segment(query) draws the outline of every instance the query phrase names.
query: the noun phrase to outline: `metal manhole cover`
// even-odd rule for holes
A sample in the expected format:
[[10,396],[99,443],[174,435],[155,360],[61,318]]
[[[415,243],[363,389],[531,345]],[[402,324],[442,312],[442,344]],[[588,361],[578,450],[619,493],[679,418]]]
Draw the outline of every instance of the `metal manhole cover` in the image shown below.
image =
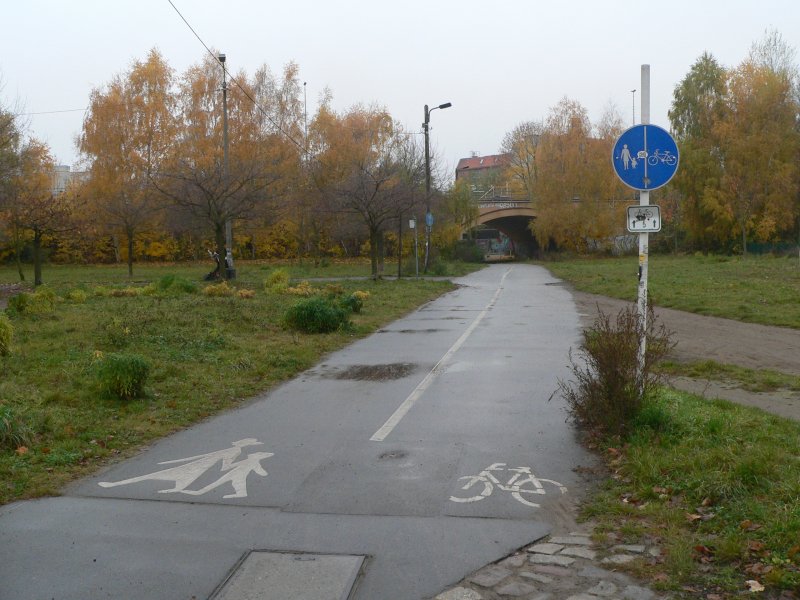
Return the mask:
[[261,551],[252,551],[247,554],[226,580],[216,593],[211,596],[212,600],[285,600],[290,598],[294,600],[345,600],[350,594],[363,566],[365,556],[341,555],[331,555]]

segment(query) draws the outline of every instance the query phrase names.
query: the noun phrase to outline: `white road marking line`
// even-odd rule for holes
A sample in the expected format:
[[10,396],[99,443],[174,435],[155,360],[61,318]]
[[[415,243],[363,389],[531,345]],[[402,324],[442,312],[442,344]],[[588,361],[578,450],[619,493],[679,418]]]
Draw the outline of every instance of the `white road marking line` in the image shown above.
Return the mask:
[[491,300],[466,330],[397,409],[384,424],[369,440],[382,442],[394,429],[428,388],[447,362],[461,347],[493,307],[498,299],[503,288],[503,284],[513,267],[509,267],[501,278],[498,288]]

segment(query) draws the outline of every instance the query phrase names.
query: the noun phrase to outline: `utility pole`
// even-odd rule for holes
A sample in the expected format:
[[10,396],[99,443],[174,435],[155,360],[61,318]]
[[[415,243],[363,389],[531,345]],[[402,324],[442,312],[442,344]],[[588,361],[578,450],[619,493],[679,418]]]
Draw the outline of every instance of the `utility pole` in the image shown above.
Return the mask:
[[[227,84],[225,63],[226,59],[226,55],[220,52],[218,59],[222,67],[223,73],[222,94],[223,92],[223,178],[225,193],[229,193],[227,187],[230,181],[229,156],[228,120],[227,99]],[[225,259],[225,278],[229,280],[236,278],[236,272],[234,266],[232,252],[233,239],[232,238],[232,222],[230,216],[227,216],[225,223],[226,248]]]
[[423,123],[425,162],[425,195],[426,209],[425,220],[426,228],[425,251],[423,271],[427,273],[429,259],[431,232],[433,224],[433,216],[430,209],[431,181],[430,155],[429,142],[429,132],[430,112],[437,109],[445,109],[453,106],[449,101],[429,109],[428,104],[424,105],[424,119]]
[[429,257],[429,251],[431,228],[428,224],[429,220],[432,220],[432,215],[430,211],[430,193],[431,183],[430,162],[429,139],[429,117],[430,113],[427,103],[424,107],[424,119],[423,123],[424,141],[425,179],[425,218],[426,226],[425,249],[423,271],[427,273]]

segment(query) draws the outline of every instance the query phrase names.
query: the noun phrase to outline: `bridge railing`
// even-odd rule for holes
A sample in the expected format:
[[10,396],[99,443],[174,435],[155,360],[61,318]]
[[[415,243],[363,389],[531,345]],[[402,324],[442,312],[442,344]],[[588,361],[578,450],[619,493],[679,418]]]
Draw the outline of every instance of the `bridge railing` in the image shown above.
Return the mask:
[[497,186],[493,185],[484,190],[473,187],[472,194],[473,201],[479,204],[483,204],[489,202],[520,202],[524,204],[529,203],[527,197],[523,193],[512,191],[509,186]]
[[479,201],[478,205],[480,209],[502,209],[525,208],[530,207],[532,203],[527,200],[507,200],[498,198],[489,200]]

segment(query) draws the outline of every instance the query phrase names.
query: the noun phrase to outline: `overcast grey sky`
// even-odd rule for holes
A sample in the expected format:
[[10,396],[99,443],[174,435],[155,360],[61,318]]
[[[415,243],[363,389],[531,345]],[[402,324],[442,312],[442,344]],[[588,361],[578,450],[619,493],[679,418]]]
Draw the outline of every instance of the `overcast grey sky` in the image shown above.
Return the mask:
[[[791,46],[800,49],[800,4],[795,0],[623,0],[599,2],[584,0],[443,0],[384,2],[377,0],[321,0],[245,1],[172,0],[207,45],[226,53],[230,70],[251,72],[265,62],[277,74],[288,61],[298,62],[302,80],[307,82],[309,114],[314,112],[319,94],[327,85],[333,92],[335,109],[344,109],[357,102],[382,105],[409,130],[420,131],[424,106],[452,102],[453,108],[431,113],[431,140],[449,172],[472,151],[487,155],[497,152],[505,133],[524,120],[541,120],[564,95],[582,103],[596,122],[609,102],[615,105],[627,123],[632,123],[633,89],[640,89],[640,65],[651,64],[651,122],[668,128],[667,113],[675,86],[704,51],[709,51],[725,66],[737,66],[767,29],[776,29]],[[4,3],[0,56],[3,102],[7,106],[19,100],[27,113],[86,108],[90,90],[103,85],[155,46],[179,73],[203,58],[204,49],[167,0],[28,0]],[[30,115],[30,132],[50,145],[59,163],[72,164],[79,158],[73,142],[81,127],[83,112]],[[640,122],[639,92],[635,93],[636,121]]]

